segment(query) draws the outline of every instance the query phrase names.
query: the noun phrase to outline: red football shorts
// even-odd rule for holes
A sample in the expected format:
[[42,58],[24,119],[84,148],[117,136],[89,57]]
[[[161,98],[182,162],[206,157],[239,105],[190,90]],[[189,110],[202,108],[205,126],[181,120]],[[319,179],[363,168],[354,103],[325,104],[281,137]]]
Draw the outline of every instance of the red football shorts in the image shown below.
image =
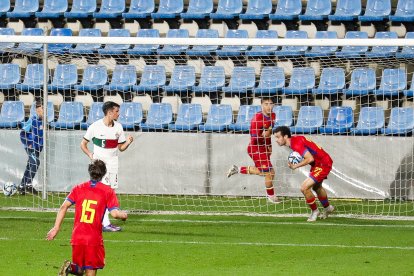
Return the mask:
[[332,168],[332,165],[325,165],[317,164],[319,165],[315,165],[311,166],[311,168],[309,176],[310,177],[315,181],[315,184],[320,184],[322,183],[324,179],[326,179]]
[[83,269],[91,269],[89,270],[102,269],[105,265],[105,251],[103,245],[94,246],[82,245],[72,245],[72,263]]
[[249,144],[247,151],[249,155],[254,162],[256,168],[258,168],[260,172],[269,172],[273,167],[273,166],[270,160],[271,152],[272,154],[271,146],[263,146],[251,145]]

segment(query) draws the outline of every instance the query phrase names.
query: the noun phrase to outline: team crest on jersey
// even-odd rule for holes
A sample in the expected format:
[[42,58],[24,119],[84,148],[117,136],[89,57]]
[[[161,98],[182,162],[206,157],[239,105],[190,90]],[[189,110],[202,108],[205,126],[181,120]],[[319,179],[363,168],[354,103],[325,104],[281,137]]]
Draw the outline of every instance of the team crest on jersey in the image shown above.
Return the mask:
[[119,139],[120,135],[120,133],[118,131],[115,135],[116,139]]

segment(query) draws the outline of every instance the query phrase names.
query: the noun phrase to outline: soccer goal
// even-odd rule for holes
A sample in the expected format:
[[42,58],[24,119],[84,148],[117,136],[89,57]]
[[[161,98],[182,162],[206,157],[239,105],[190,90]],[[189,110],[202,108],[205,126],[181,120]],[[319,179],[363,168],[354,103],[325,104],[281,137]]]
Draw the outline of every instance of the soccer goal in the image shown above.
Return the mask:
[[79,147],[88,126],[103,116],[102,102],[113,101],[120,104],[119,123],[136,139],[127,151],[120,153],[118,194],[123,208],[138,212],[209,213],[263,215],[306,215],[309,211],[300,192],[300,185],[308,175],[309,166],[291,172],[287,165],[288,149],[277,145],[273,138],[273,152],[271,158],[276,174],[274,182],[275,192],[283,201],[275,206],[266,201],[264,179],[259,176],[237,174],[227,179],[227,170],[233,165],[254,166],[246,151],[250,139],[249,122],[253,115],[261,110],[261,98],[270,97],[274,100],[275,124],[289,126],[294,135],[304,135],[324,148],[333,158],[333,169],[324,184],[337,215],[391,218],[408,218],[414,215],[413,191],[414,143],[412,136],[414,125],[413,84],[414,40],[380,36],[376,39],[369,39],[359,32],[350,32],[346,39],[337,39],[332,32],[318,32],[315,39],[307,39],[301,31],[289,32],[283,40],[273,31],[258,31],[257,38],[249,38],[241,31],[230,31],[224,39],[212,30],[199,30],[195,38],[189,38],[185,30],[170,30],[166,37],[160,38],[156,30],[139,30],[133,38],[126,29],[112,30],[104,37],[98,29],[82,29],[78,36],[68,36],[62,31],[52,36],[42,36],[31,30],[21,35],[1,36],[0,93],[1,112],[0,123],[0,182],[20,184],[30,157],[21,142],[22,127],[36,112],[35,100],[43,101],[45,113],[43,117],[44,147],[38,158],[40,165],[31,184],[40,193],[0,197],[1,208],[58,208],[72,186],[88,180],[87,166],[89,161]]

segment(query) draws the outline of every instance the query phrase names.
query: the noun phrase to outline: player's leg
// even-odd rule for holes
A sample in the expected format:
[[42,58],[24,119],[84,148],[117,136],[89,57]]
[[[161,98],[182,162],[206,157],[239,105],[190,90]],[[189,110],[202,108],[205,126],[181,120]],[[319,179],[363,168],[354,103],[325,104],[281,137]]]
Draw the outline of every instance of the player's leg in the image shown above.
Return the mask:
[[320,217],[323,219],[325,219],[334,211],[334,207],[330,204],[326,190],[323,188],[322,183],[324,179],[326,179],[331,170],[331,166],[315,166],[311,171],[310,175],[316,182],[316,183],[313,187],[313,189],[316,193],[320,202],[324,208],[324,210]]
[[30,182],[30,178],[31,160],[31,153],[30,149],[26,148],[26,152],[28,157],[28,160],[26,166],[25,171],[22,178],[21,183],[18,187],[18,191],[20,195],[24,195],[25,193],[26,184]]
[[97,270],[95,269],[96,270],[87,269],[85,270],[86,274],[84,275],[89,276],[93,276],[97,275]]
[[88,246],[86,247],[85,258],[85,267],[87,267],[85,270],[87,276],[94,276],[97,274],[97,270],[100,269],[104,268],[105,264],[105,250],[103,245],[98,245],[100,246]]
[[[114,232],[121,231],[121,227],[111,224],[109,217],[109,212],[110,211],[106,210],[102,221],[103,229],[104,232]],[[102,182],[103,184],[111,186],[113,188],[117,188],[118,186],[118,180],[117,173],[111,172],[107,172],[107,174],[103,177]]]
[[27,180],[28,181],[26,184],[26,191],[32,193],[36,195],[38,194],[38,192],[33,186],[33,180],[37,172],[40,165],[40,159],[38,150],[32,149],[31,152],[29,159],[30,167],[29,172],[29,176]]
[[272,167],[269,171],[264,174],[265,178],[265,183],[267,198],[270,203],[272,203],[277,204],[281,202],[276,195],[275,192],[273,184],[274,176],[275,176],[275,172],[273,168]]
[[[57,274],[60,275],[70,275],[68,274],[77,275],[83,275],[84,271],[82,268],[85,264],[85,260],[84,258],[85,254],[86,246],[82,245],[72,245],[72,262],[66,260],[62,267],[60,272],[64,273],[66,274]],[[67,268],[64,270],[65,266]]]
[[302,183],[301,190],[302,193],[305,197],[306,202],[308,205],[312,212],[308,219],[309,222],[317,221],[316,220],[319,214],[319,211],[316,204],[316,198],[314,194],[312,192],[312,188],[315,183],[315,180],[310,177],[309,177]]

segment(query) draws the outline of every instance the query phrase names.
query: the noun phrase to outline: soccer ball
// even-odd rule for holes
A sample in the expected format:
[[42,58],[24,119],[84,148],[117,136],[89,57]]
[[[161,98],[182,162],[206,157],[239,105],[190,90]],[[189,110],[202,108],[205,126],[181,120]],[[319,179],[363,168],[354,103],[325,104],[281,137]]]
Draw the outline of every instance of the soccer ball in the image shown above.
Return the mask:
[[299,163],[301,162],[303,158],[302,157],[298,152],[294,151],[293,151],[289,154],[288,159],[289,163],[295,164],[294,165]]
[[12,182],[6,182],[3,186],[3,192],[5,196],[11,196],[15,194],[17,190],[17,189],[16,185]]

